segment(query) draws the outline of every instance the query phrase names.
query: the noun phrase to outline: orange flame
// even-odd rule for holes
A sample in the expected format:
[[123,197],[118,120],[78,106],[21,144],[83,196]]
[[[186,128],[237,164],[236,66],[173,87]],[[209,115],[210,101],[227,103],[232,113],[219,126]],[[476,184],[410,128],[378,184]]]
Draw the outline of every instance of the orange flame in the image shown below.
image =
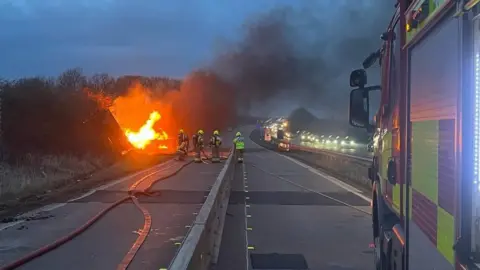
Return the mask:
[[[156,122],[161,119],[161,115],[156,110],[150,114],[149,118],[143,126],[136,132],[130,129],[126,128],[125,133],[130,143],[135,147],[139,149],[143,149],[153,141],[156,140],[168,140],[168,135],[165,131],[161,130],[158,133],[153,127]],[[159,148],[162,149],[168,148],[164,145],[160,145]]]
[[[149,151],[156,151],[153,149],[166,150],[170,148],[167,146],[169,137],[167,133],[162,127],[171,125],[172,120],[169,106],[161,103],[157,100],[151,98],[147,89],[138,84],[131,87],[126,95],[120,96],[114,99],[102,92],[95,93],[87,89],[83,89],[90,99],[96,102],[99,107],[110,111],[122,129],[128,141],[134,148]],[[166,115],[166,119],[162,119],[162,115]],[[162,128],[159,127],[161,124]]]

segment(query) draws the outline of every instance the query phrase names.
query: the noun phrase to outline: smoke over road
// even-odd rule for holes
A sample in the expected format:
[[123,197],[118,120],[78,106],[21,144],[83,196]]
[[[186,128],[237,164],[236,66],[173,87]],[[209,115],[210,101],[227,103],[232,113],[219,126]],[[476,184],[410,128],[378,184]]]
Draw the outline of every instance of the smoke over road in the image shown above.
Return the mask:
[[[394,0],[367,0],[363,1],[333,0],[331,1],[296,1],[296,5],[280,7],[276,8],[246,22],[243,35],[239,41],[225,44],[223,51],[219,53],[213,63],[213,69],[236,88],[239,109],[246,111],[251,110],[253,104],[262,104],[274,110],[276,101],[287,101],[294,107],[301,105],[333,114],[341,112],[345,116],[348,97],[348,76],[351,70],[359,67],[364,58],[380,46],[380,37],[394,11]],[[374,81],[373,75],[370,81]]]

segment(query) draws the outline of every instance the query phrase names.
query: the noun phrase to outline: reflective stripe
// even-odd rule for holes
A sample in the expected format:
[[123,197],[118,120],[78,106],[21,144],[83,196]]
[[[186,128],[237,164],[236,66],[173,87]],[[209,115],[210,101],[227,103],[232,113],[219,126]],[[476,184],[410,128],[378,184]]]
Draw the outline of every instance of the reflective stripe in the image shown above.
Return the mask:
[[443,119],[439,120],[412,121],[412,135],[411,172],[412,181],[410,205],[414,207],[410,207],[411,218],[424,234],[427,235],[436,247],[439,253],[443,255],[450,264],[454,266],[455,258],[453,247],[456,239],[454,210],[455,200],[454,194],[456,182],[455,175],[455,148],[454,150],[455,123],[454,119]]
[[453,265],[455,258],[453,246],[455,242],[455,224],[454,217],[442,208],[437,205],[437,248],[444,257]]
[[237,137],[233,140],[234,145],[235,143],[235,148],[238,149],[244,149],[244,138],[241,136]]

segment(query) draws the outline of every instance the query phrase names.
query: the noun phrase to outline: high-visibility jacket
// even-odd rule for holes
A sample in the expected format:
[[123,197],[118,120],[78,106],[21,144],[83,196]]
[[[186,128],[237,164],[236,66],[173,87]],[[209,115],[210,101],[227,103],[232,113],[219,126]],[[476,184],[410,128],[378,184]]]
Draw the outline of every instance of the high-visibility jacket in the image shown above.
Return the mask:
[[243,149],[245,148],[244,143],[244,137],[242,136],[237,136],[239,137],[235,137],[233,141],[234,144],[236,149],[239,150]]
[[212,135],[210,139],[209,145],[219,147],[222,143],[221,137],[217,135]]

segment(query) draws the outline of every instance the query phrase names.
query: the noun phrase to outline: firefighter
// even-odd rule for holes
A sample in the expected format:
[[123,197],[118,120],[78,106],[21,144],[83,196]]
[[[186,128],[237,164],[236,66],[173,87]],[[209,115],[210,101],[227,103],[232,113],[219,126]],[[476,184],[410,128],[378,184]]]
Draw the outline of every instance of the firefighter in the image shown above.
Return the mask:
[[188,154],[188,138],[183,129],[180,129],[178,136],[178,144],[177,148],[178,158],[177,160],[184,160],[185,158]]
[[240,132],[237,132],[233,141],[235,149],[235,153],[237,158],[237,160],[239,163],[243,163],[244,144],[244,138]]
[[219,148],[222,143],[222,141],[218,130],[214,130],[213,135],[211,136],[209,144],[212,149],[212,163],[216,163],[220,162],[220,157]]
[[186,150],[188,156],[189,149],[190,151],[189,145],[190,147],[190,142],[189,137],[187,133],[185,133]]
[[200,129],[197,133],[195,137],[196,138],[192,138],[194,146],[195,151],[195,155],[194,162],[198,163],[202,162],[201,157],[201,153],[203,152],[204,144],[203,136],[204,134],[203,130]]
[[195,151],[195,149],[198,136],[197,134],[193,134],[192,137],[192,145]]

